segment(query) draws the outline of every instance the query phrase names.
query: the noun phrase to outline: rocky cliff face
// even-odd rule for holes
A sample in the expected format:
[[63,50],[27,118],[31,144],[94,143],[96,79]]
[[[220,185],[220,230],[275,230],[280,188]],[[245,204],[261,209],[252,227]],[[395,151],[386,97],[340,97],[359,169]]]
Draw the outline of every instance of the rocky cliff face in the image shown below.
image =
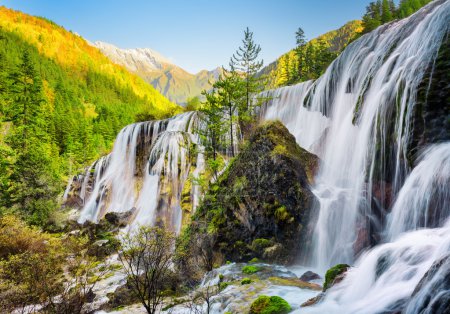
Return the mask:
[[214,239],[214,248],[225,260],[246,261],[256,257],[265,261],[288,263],[294,260],[301,244],[305,244],[306,235],[309,231],[308,222],[315,198],[310,189],[311,178],[317,166],[318,158],[298,146],[294,138],[280,122],[268,122],[256,129],[249,141],[219,180],[210,189],[205,197],[203,205],[197,210],[191,226],[191,234],[208,232]]

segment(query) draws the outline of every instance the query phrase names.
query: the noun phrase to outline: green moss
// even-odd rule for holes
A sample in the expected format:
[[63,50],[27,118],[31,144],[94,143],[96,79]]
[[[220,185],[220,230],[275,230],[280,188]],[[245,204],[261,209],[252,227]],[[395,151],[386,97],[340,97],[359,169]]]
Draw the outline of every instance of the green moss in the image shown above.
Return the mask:
[[113,311],[120,311],[126,308],[124,307],[126,306],[121,305],[113,309]]
[[272,152],[271,153],[272,156],[274,157],[278,155],[286,155],[288,154],[288,150],[287,150],[286,146],[280,145],[276,145]]
[[219,281],[222,282],[224,278],[224,275],[223,274],[219,274]]
[[282,298],[278,296],[263,296],[258,297],[251,305],[250,310],[250,314],[283,314],[291,312],[291,307],[287,301]]
[[252,249],[256,251],[260,251],[272,245],[271,241],[267,239],[262,238],[258,238],[258,239],[253,240],[252,245]]
[[274,215],[277,221],[290,221],[291,216],[287,210],[285,206],[278,207],[275,211]]
[[241,281],[241,285],[244,285],[249,284],[253,281],[251,279],[246,277],[247,278],[243,278]]
[[346,264],[337,264],[326,272],[324,285],[323,286],[323,291],[327,290],[331,285],[337,276],[345,272],[350,266]]
[[319,285],[314,283],[306,282],[296,278],[291,278],[273,277],[269,277],[268,279],[272,284],[282,286],[288,286],[297,287],[303,289],[309,289],[319,291],[323,288]]
[[252,258],[249,262],[250,263],[258,263],[261,261],[259,259],[255,257],[256,258]]
[[242,267],[242,272],[245,274],[253,274],[260,271],[262,268],[257,266],[249,265]]
[[221,291],[225,289],[227,286],[228,288],[229,283],[225,282],[220,282],[219,285],[219,290]]
[[244,176],[236,178],[233,187],[233,191],[234,193],[238,193],[242,192],[245,188],[247,185],[248,187],[248,181],[246,177]]

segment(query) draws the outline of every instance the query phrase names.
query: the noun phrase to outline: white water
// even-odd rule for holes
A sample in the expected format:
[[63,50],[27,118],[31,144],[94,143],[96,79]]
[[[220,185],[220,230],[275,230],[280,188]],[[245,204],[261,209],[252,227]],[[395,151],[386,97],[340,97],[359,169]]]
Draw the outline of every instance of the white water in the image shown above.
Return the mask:
[[348,272],[347,276],[340,284],[333,287],[329,290],[323,302],[313,307],[302,308],[298,313],[359,313],[364,314],[388,312],[395,312],[402,308],[398,303],[405,302],[410,297],[417,284],[433,263],[449,253],[450,247],[450,221],[444,227],[436,229],[427,229],[410,232],[403,235],[393,242],[381,245],[364,254]]
[[[404,174],[410,170],[407,161],[407,145],[410,134],[410,121],[416,99],[416,92],[426,70],[433,63],[444,36],[448,30],[450,11],[450,1],[436,1],[409,18],[383,26],[352,43],[317,81],[304,83],[276,90],[271,94],[276,98],[262,111],[263,119],[280,119],[296,137],[298,144],[319,155],[322,161],[312,190],[321,201],[314,236],[314,250],[311,254],[311,264],[324,270],[337,263],[350,263],[354,261],[355,247],[369,240],[358,234],[364,235],[366,219],[381,228],[381,224],[372,212],[370,202],[374,185],[378,183],[381,187],[381,194],[386,194],[387,188],[384,180],[392,182],[391,189],[395,192],[399,191],[404,181]],[[392,174],[386,178],[388,167]]]
[[[125,127],[119,134],[115,142],[113,150],[109,155],[98,160],[86,170],[79,195],[84,204],[79,219],[81,223],[87,220],[96,222],[108,212],[122,212],[135,209],[134,224],[155,224],[158,218],[164,219],[166,223],[176,231],[180,231],[183,214],[180,205],[181,193],[191,169],[191,161],[196,159],[200,168],[196,173],[203,167],[202,154],[191,156],[191,145],[198,144],[198,136],[193,135],[198,120],[195,112],[182,114],[167,120],[136,123]],[[194,183],[192,189],[193,209],[198,205],[199,189]],[[144,161],[139,164],[139,157]]]
[[387,240],[393,240],[406,231],[419,229],[425,227],[429,228],[442,226],[446,218],[450,216],[450,142],[432,146],[423,152],[419,164],[414,168],[405,182],[397,197],[388,221],[387,230]]

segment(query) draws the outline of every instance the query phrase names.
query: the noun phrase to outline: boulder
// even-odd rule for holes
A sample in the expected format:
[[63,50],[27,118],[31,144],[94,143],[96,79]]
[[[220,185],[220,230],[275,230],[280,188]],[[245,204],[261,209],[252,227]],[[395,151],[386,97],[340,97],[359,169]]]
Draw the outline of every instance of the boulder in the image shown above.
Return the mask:
[[281,122],[267,122],[257,128],[239,154],[232,162],[218,180],[207,192],[203,203],[194,215],[190,230],[191,234],[213,231],[216,237],[214,250],[223,255],[223,260],[238,261],[248,261],[256,257],[269,262],[292,263],[300,249],[300,245],[307,246],[309,237],[306,233],[312,229],[308,226],[312,205],[316,200],[310,188],[310,183],[318,163],[317,157],[298,146],[294,137]]
[[133,207],[131,210],[123,212],[109,212],[105,214],[104,219],[109,223],[114,226],[120,227],[124,227],[127,226],[131,218],[137,209]]
[[324,285],[323,286],[323,290],[324,292],[328,289],[342,281],[345,278],[347,271],[350,267],[349,265],[345,264],[337,264],[331,268],[326,272]]
[[309,282],[313,280],[320,279],[322,279],[321,278],[318,274],[311,271],[307,271],[301,275],[299,279],[303,281]]

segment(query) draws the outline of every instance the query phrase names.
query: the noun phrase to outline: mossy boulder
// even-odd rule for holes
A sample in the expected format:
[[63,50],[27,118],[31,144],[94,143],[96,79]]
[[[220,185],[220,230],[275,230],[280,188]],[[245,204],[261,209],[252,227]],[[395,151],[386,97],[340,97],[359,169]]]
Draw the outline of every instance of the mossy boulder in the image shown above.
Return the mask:
[[249,265],[242,267],[242,272],[245,274],[253,274],[258,272],[261,271],[262,268],[258,266]]
[[345,264],[337,264],[331,268],[326,272],[324,285],[323,286],[323,291],[325,291],[331,287],[335,284],[339,282],[344,278],[345,274],[350,267],[349,265]]
[[287,301],[282,298],[278,296],[267,296],[263,295],[258,297],[251,305],[250,310],[250,314],[283,314],[291,312],[291,307]]
[[223,260],[246,262],[256,257],[268,262],[288,263],[293,262],[302,245],[308,247],[313,224],[310,220],[310,210],[316,200],[310,189],[311,180],[318,163],[317,157],[298,146],[294,137],[280,121],[265,122],[255,130],[238,155],[231,163],[216,183],[212,185],[204,197],[204,201],[193,217],[193,224],[206,221],[206,225],[194,232],[215,234],[217,241],[214,249],[223,256]]

